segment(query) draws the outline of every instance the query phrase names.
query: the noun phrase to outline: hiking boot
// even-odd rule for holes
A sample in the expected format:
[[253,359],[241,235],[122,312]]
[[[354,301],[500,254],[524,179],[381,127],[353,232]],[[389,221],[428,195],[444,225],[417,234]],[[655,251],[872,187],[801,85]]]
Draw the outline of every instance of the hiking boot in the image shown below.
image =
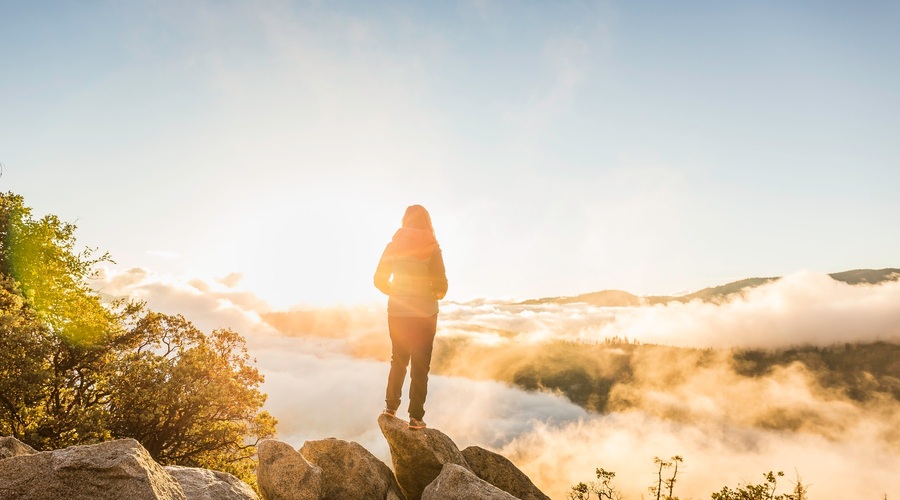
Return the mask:
[[426,423],[423,421],[418,419],[412,418],[410,418],[409,423],[409,429],[415,430],[422,429],[426,428]]
[[396,418],[397,418],[396,413],[397,409],[391,409],[385,408],[382,413],[384,415],[390,416]]

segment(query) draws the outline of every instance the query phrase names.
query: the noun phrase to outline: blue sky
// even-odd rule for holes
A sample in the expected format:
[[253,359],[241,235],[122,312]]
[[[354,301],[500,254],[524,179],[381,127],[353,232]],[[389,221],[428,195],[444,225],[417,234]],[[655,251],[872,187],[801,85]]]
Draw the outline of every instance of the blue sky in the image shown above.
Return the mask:
[[0,2],[0,160],[4,165],[0,188],[22,194],[38,214],[53,213],[78,223],[81,243],[110,251],[121,268],[140,267],[178,276],[243,274],[242,284],[278,306],[379,300],[370,280],[375,264],[407,204],[422,203],[431,211],[446,258],[452,298],[561,295],[614,288],[647,294],[693,290],[745,277],[787,274],[802,269],[824,272],[900,266],[900,140],[900,5],[889,2],[676,2],[494,2],[485,0],[457,2]]

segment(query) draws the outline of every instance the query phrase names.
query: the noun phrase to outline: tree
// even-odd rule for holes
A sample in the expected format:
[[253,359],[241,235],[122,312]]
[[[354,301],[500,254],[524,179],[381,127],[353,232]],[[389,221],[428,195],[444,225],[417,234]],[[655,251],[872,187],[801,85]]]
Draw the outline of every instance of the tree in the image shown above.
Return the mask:
[[[654,457],[654,464],[658,465],[657,474],[657,483],[649,488],[650,492],[656,496],[656,500],[679,500],[673,494],[674,486],[676,482],[679,464],[683,462],[683,458],[679,455],[675,455],[669,460],[663,460],[658,457]],[[674,468],[671,478],[663,479],[663,469]],[[665,487],[668,492],[665,496],[662,493]]]
[[37,220],[33,219],[30,208],[24,206],[23,197],[11,193],[0,194],[0,273],[18,282],[20,293],[24,296],[39,318],[53,334],[66,338],[69,342],[79,344],[101,343],[115,321],[115,314],[101,303],[99,295],[87,283],[98,263],[112,261],[107,253],[94,257],[96,249],[86,248],[78,253],[75,249],[75,224],[63,222],[55,215],[49,215]]
[[266,412],[259,412],[267,397],[257,389],[264,379],[253,366],[241,336],[229,329],[217,330],[206,336],[183,317],[147,312],[134,327],[137,346],[117,361],[110,383],[110,429],[114,436],[127,436],[137,438],[155,459],[164,464],[175,464],[219,469],[245,476],[252,470],[252,460],[258,440],[274,434],[275,420]]
[[711,500],[802,500],[806,492],[806,488],[802,484],[799,478],[794,490],[795,494],[775,494],[777,487],[777,477],[783,477],[784,473],[780,471],[776,473],[770,471],[764,474],[765,482],[757,484],[746,484],[733,490],[725,486],[722,490],[711,495]]
[[567,496],[568,500],[590,500],[591,495],[596,495],[598,500],[621,500],[621,495],[614,486],[610,485],[616,473],[602,468],[597,468],[595,472],[598,481],[592,481],[588,483],[579,482],[577,485],[573,486]]
[[49,356],[49,332],[27,305],[25,300],[18,290],[14,281],[4,277],[0,282],[0,353],[4,353],[0,358],[0,435],[10,435],[24,441],[33,441],[25,435],[33,430],[31,423],[40,416],[37,412],[44,398],[44,390],[50,377],[49,364],[45,361]]
[[0,328],[0,342],[14,354],[0,360],[0,372],[16,378],[4,377],[5,423],[0,431],[16,436],[38,449],[55,448],[86,442],[96,442],[109,436],[103,427],[103,414],[107,396],[102,388],[104,367],[114,358],[119,339],[126,334],[122,327],[122,317],[134,308],[122,302],[105,307],[87,282],[96,264],[109,260],[108,254],[94,258],[92,249],[75,252],[74,226],[51,215],[35,220],[20,196],[10,193],[0,194],[0,275],[2,279],[4,316],[8,319]]
[[11,435],[40,450],[97,442],[116,437],[138,438],[155,459],[167,464],[193,465],[232,472],[251,483],[256,441],[274,433],[275,419],[260,410],[267,396],[258,390],[263,378],[249,357],[242,336],[226,328],[205,335],[180,316],[168,316],[146,310],[143,304],[122,300],[106,302],[88,285],[97,264],[111,259],[105,254],[95,258],[93,249],[75,250],[74,226],[50,215],[35,220],[19,195],[0,193],[0,353],[0,435]]

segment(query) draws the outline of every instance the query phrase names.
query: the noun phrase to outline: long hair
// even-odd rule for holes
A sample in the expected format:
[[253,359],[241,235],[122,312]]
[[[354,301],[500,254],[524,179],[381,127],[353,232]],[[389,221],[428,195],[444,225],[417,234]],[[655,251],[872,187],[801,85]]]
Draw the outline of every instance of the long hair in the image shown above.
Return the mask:
[[405,228],[413,228],[427,230],[434,237],[434,231],[430,215],[424,207],[420,205],[410,205],[406,210],[402,220],[401,226]]

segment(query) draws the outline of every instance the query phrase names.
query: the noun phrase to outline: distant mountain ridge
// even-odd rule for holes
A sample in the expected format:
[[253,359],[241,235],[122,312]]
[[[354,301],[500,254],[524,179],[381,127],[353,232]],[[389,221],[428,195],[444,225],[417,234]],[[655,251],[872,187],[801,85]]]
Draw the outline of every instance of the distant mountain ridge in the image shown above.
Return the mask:
[[[516,303],[518,305],[529,305],[585,303],[601,307],[624,307],[646,305],[665,304],[671,302],[680,302],[684,303],[696,300],[707,302],[718,302],[749,289],[780,279],[780,277],[766,277],[762,278],[748,278],[714,287],[706,288],[690,294],[681,296],[638,296],[625,291],[617,290],[606,290],[571,296],[550,297],[528,300]],[[853,285],[862,284],[875,284],[900,279],[900,268],[887,268],[878,270],[864,269],[847,271],[829,274],[832,279]]]

